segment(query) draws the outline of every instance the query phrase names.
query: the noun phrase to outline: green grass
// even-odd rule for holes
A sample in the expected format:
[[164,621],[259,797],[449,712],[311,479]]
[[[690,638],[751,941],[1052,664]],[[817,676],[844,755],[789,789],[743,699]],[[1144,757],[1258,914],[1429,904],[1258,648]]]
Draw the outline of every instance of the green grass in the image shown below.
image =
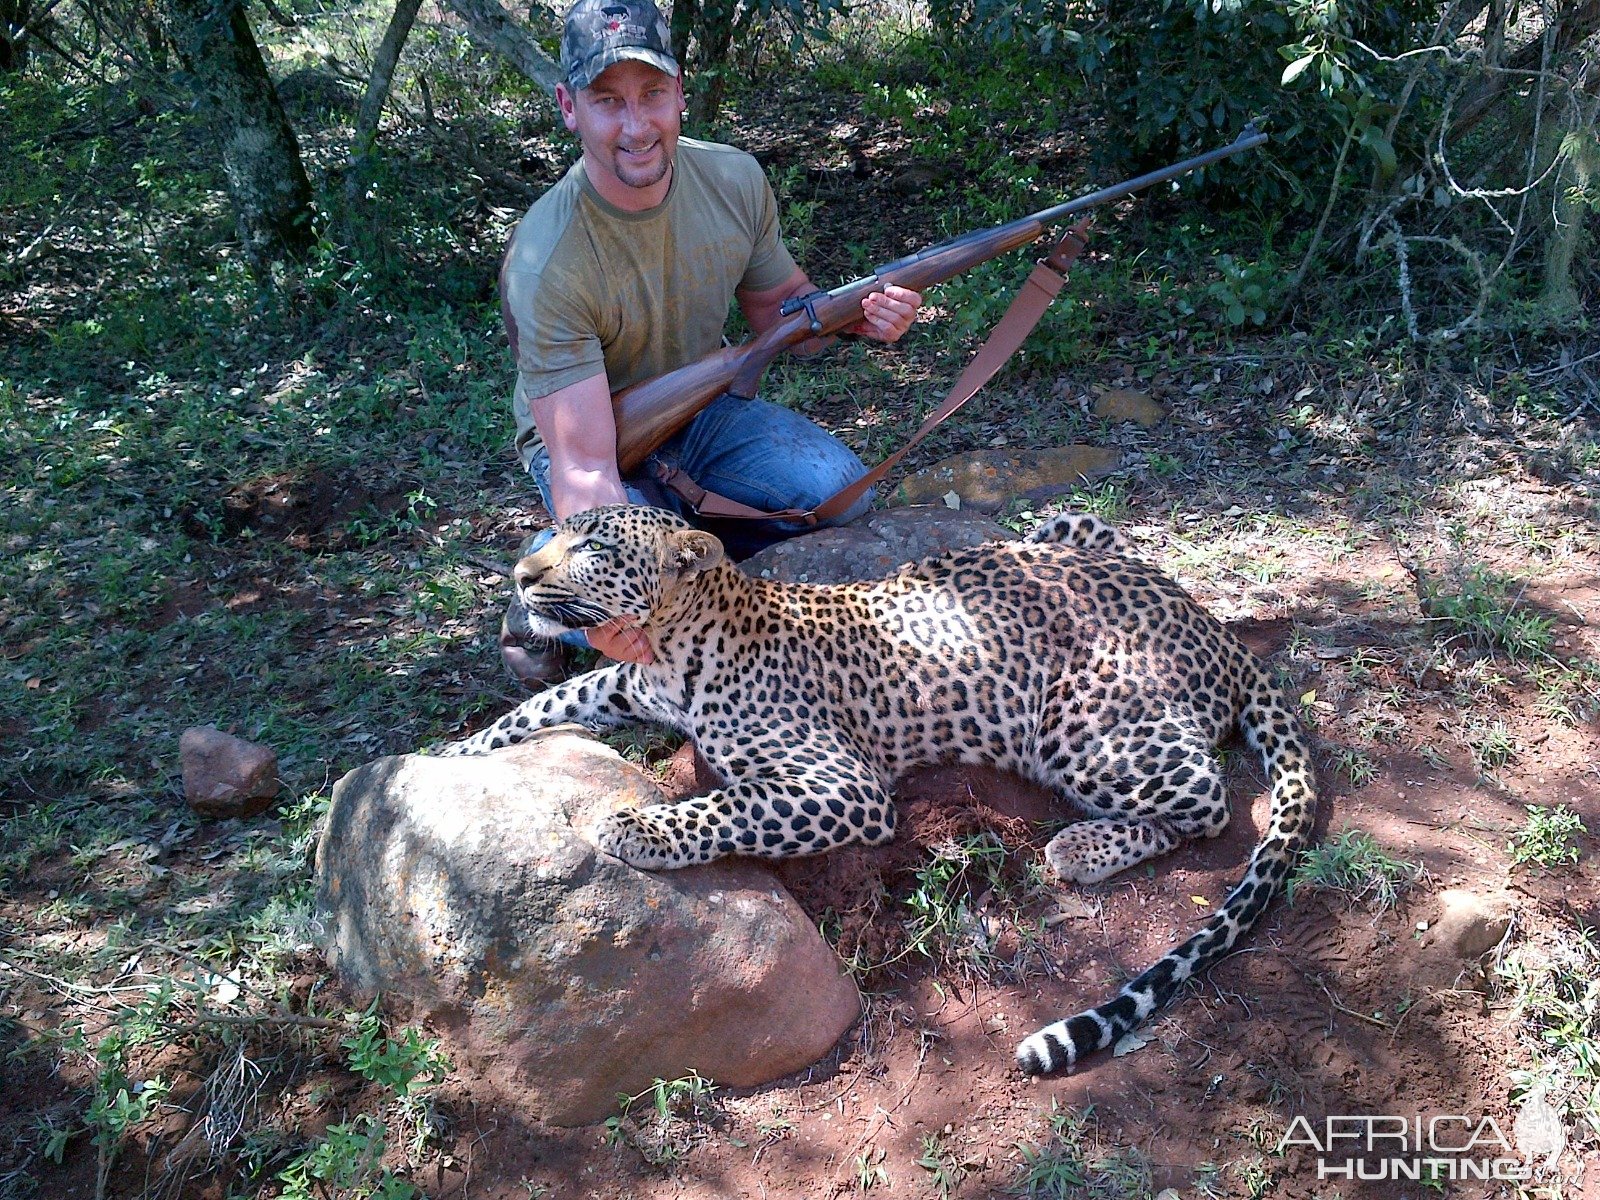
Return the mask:
[[1446,635],[1464,638],[1487,649],[1502,652],[1514,660],[1525,662],[1548,657],[1553,641],[1553,619],[1528,608],[1522,599],[1527,583],[1491,570],[1477,563],[1458,571],[1451,580],[1423,578],[1423,603],[1426,614],[1440,624]]
[[1377,778],[1378,768],[1370,756],[1359,750],[1349,747],[1336,747],[1334,751],[1333,759],[1335,769],[1345,776],[1353,787],[1360,789]]
[[1369,834],[1360,830],[1346,829],[1338,835],[1304,852],[1289,881],[1288,898],[1292,904],[1298,893],[1308,890],[1324,890],[1342,893],[1353,903],[1362,903],[1379,912],[1394,908],[1403,892],[1422,877],[1422,865],[1397,858],[1383,847]]
[[967,1173],[959,1158],[943,1141],[939,1135],[933,1134],[922,1137],[920,1152],[914,1163],[925,1172],[924,1184],[931,1192],[944,1200],[954,1194]]
[[1487,720],[1478,719],[1470,723],[1465,734],[1467,746],[1480,771],[1487,775],[1513,762],[1517,756],[1516,740],[1505,721],[1499,719]]
[[975,903],[985,892],[1003,898],[1009,889],[1004,871],[1012,855],[996,835],[983,833],[941,843],[930,848],[930,860],[916,870],[914,887],[904,901],[909,913],[906,923],[910,952],[939,961],[962,965],[981,974],[993,965],[994,936]]
[[1590,660],[1575,660],[1557,664],[1534,664],[1529,672],[1539,694],[1534,710],[1543,718],[1570,727],[1576,727],[1593,718],[1600,705],[1600,690],[1595,686],[1600,679],[1600,667]]
[[1080,1111],[1058,1108],[1054,1101],[1045,1119],[1046,1131],[1042,1139],[1022,1141],[1017,1148],[1022,1164],[1005,1192],[1029,1200],[1151,1200],[1153,1193],[1151,1164],[1137,1148],[1129,1147],[1107,1149],[1099,1144],[1093,1105]]
[[889,1185],[890,1177],[885,1160],[887,1156],[886,1151],[878,1147],[870,1147],[853,1159],[854,1190],[863,1193]]
[[[129,786],[172,757],[175,735],[187,724],[217,723],[240,735],[270,741],[320,783],[314,758],[351,761],[337,725],[366,710],[365,727],[391,725],[379,744],[396,748],[450,714],[428,687],[479,636],[478,612],[489,597],[458,557],[469,529],[442,513],[435,496],[456,494],[450,478],[462,460],[493,461],[503,448],[499,396],[487,385],[488,364],[498,360],[487,312],[470,329],[448,314],[415,323],[397,366],[360,382],[348,365],[325,371],[307,354],[270,378],[246,371],[239,387],[216,382],[225,361],[179,378],[153,374],[130,380],[130,391],[89,401],[85,387],[52,396],[47,380],[0,389],[0,444],[21,470],[4,482],[0,537],[13,551],[0,567],[11,685],[0,691],[0,719],[26,732],[26,754],[6,764],[30,777],[83,777]],[[225,496],[251,480],[277,476],[366,481],[370,493],[394,489],[398,506],[384,512],[359,506],[329,531],[368,553],[351,557],[307,555],[268,532],[225,530]],[[332,603],[334,622],[318,622],[313,609]],[[248,591],[263,597],[238,611],[238,596]],[[129,762],[124,747],[143,746],[141,760]]]

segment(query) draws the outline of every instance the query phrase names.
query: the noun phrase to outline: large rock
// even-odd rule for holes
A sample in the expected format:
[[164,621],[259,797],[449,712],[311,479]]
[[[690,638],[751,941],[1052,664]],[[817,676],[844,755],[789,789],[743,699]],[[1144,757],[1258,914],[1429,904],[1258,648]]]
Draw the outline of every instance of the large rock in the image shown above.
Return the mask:
[[845,526],[826,528],[776,544],[742,563],[740,568],[751,575],[790,582],[839,583],[883,579],[905,564],[952,550],[1013,537],[1013,533],[986,516],[939,506],[898,508],[871,512]]
[[490,756],[471,758],[390,757],[357,769],[338,782],[317,856],[318,902],[326,923],[328,957],[341,976],[362,993],[381,991],[410,1001],[410,1018],[427,1020],[508,1101],[542,1121],[566,1126],[593,1123],[615,1111],[617,1098],[693,1071],[724,1085],[753,1086],[804,1067],[824,1056],[859,1014],[859,995],[830,948],[767,868],[750,861],[731,860],[676,872],[644,873],[594,851],[587,832],[614,807],[660,801],[656,786],[612,751],[568,727]]

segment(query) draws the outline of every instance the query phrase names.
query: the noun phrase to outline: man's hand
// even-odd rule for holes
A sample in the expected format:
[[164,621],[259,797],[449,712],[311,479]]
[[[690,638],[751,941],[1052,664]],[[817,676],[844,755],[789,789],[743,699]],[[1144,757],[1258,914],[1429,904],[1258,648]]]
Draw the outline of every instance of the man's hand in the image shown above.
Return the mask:
[[617,661],[647,664],[655,661],[655,656],[647,636],[632,616],[621,616],[586,631],[587,638],[591,646],[605,656]]
[[870,293],[862,301],[863,318],[845,331],[854,335],[886,343],[893,343],[906,333],[914,322],[922,302],[921,294],[891,283],[881,292]]
[[[903,336],[915,320],[922,301],[921,294],[901,286],[889,284],[880,292],[871,292],[862,301],[863,318],[837,332],[892,344]],[[804,272],[797,268],[790,278],[777,287],[757,292],[739,291],[738,298],[741,309],[755,334],[764,333],[781,318],[783,304],[789,300],[814,294],[819,290]],[[791,348],[796,355],[803,358],[827,348],[831,341],[824,339],[812,339]]]

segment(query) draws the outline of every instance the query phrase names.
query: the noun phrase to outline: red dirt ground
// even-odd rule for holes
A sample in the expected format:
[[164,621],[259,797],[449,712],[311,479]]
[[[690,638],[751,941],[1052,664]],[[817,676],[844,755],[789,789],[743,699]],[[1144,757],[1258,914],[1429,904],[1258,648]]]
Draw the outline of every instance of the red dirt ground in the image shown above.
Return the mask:
[[[1106,1181],[1060,1195],[1131,1196],[1172,1188],[1181,1196],[1386,1198],[1441,1194],[1416,1185],[1322,1179],[1311,1147],[1276,1148],[1296,1116],[1320,1131],[1326,1115],[1487,1116],[1514,1142],[1513,1072],[1531,1063],[1507,999],[1474,961],[1453,963],[1447,981],[1419,923],[1438,921],[1442,889],[1459,889],[1502,903],[1515,917],[1501,954],[1600,919],[1594,837],[1582,839],[1582,865],[1552,873],[1509,868],[1507,837],[1524,823],[1524,803],[1566,804],[1600,830],[1597,728],[1552,722],[1518,689],[1494,684],[1493,706],[1519,750],[1512,762],[1487,778],[1461,743],[1460,678],[1475,656],[1439,659],[1414,599],[1353,600],[1361,580],[1404,578],[1398,561],[1377,551],[1342,561],[1338,609],[1319,602],[1312,590],[1259,607],[1286,614],[1232,623],[1254,649],[1289,669],[1299,693],[1318,692],[1310,707],[1323,747],[1321,834],[1360,828],[1426,873],[1395,910],[1376,915],[1337,892],[1309,891],[1275,907],[1247,943],[1148,1029],[1149,1044],[1121,1058],[1102,1053],[1065,1079],[1024,1081],[1010,1064],[1018,1037],[1104,996],[1179,938],[1232,886],[1263,824],[1265,805],[1257,763],[1235,758],[1235,819],[1222,838],[1181,848],[1142,876],[1085,890],[1065,903],[1035,897],[1036,912],[1066,911],[1016,979],[978,980],[910,958],[867,975],[867,1016],[830,1058],[802,1076],[720,1098],[725,1117],[674,1169],[651,1167],[631,1145],[608,1145],[602,1132],[534,1129],[507,1112],[476,1113],[437,1194],[511,1197],[516,1183],[553,1197],[808,1197],[853,1194],[978,1197],[1006,1195],[1021,1179],[1022,1146],[1044,1142],[1052,1110],[1093,1110],[1083,1144],[1086,1158],[1147,1164],[1149,1175],[1125,1191]],[[987,771],[923,771],[901,789],[902,832],[895,845],[785,865],[780,875],[814,916],[846,913],[839,923],[869,957],[903,945],[903,908],[889,899],[873,914],[872,897],[903,892],[909,875],[941,838],[988,827],[1026,856],[1044,841],[1038,822],[1062,821],[1044,796]],[[1593,572],[1547,577],[1534,599],[1558,617],[1558,646],[1592,657],[1600,648],[1600,587]],[[1555,1174],[1529,1182],[1570,1200],[1600,1198],[1600,1130],[1576,1129]],[[1373,696],[1399,695],[1378,735],[1343,736]],[[1361,788],[1335,767],[1337,741],[1362,747],[1377,771]],[[1452,1196],[1516,1195],[1511,1183],[1451,1183]],[[930,1136],[955,1169],[944,1192],[925,1154]],[[1310,651],[1288,647],[1292,625],[1311,635]],[[1309,568],[1291,578],[1328,581]]]
[[[1326,1115],[1492,1118],[1509,1139],[1517,1115],[1515,1074],[1533,1061],[1508,993],[1473,960],[1441,965],[1425,934],[1438,920],[1445,888],[1472,893],[1515,914],[1498,951],[1543,954],[1578,926],[1600,924],[1596,838],[1580,838],[1581,864],[1550,872],[1510,867],[1506,841],[1524,823],[1524,804],[1567,805],[1600,831],[1597,727],[1551,718],[1531,684],[1507,681],[1471,646],[1439,641],[1394,550],[1368,545],[1358,551],[1300,551],[1278,586],[1187,583],[1258,651],[1286,671],[1320,745],[1323,836],[1359,828],[1426,873],[1395,910],[1376,914],[1335,891],[1306,891],[1274,906],[1247,942],[1145,1030],[1149,1043],[1126,1056],[1098,1055],[1064,1079],[1025,1081],[1011,1065],[1012,1046],[1031,1030],[1100,999],[1184,935],[1230,889],[1262,827],[1265,802],[1257,763],[1234,754],[1235,819],[1222,838],[1182,848],[1135,877],[1080,891],[1024,887],[1022,866],[1066,815],[1009,779],[974,769],[923,771],[901,789],[902,832],[895,845],[784,865],[781,878],[848,951],[882,964],[865,971],[866,1016],[828,1058],[807,1072],[757,1089],[718,1093],[716,1119],[670,1126],[682,1158],[668,1165],[647,1161],[648,1128],[557,1130],[481,1101],[464,1068],[438,1090],[447,1153],[430,1157],[413,1180],[431,1196],[483,1198],[822,1197],[866,1192],[891,1197],[1016,1195],[1028,1151],[1047,1141],[1051,1113],[1079,1114],[1083,1186],[1036,1195],[1285,1197],[1354,1200],[1442,1194],[1417,1185],[1320,1178],[1318,1156],[1305,1146],[1277,1147],[1297,1116],[1319,1131]],[[1013,849],[1014,900],[971,897],[978,914],[1001,931],[981,971],[904,954],[904,892],[932,845],[987,828]],[[1545,573],[1526,599],[1551,614],[1561,655],[1600,659],[1600,570],[1582,557]],[[227,1184],[196,1169],[189,1183],[167,1173],[186,1118],[175,1112],[148,1128],[111,1177],[108,1196],[226,1196]],[[373,1103],[356,1078],[321,1067],[275,1079],[267,1094],[283,1125],[310,1134]],[[0,1128],[52,1112],[83,1079],[45,1076],[31,1059],[1,1062]],[[1600,1200],[1600,1131],[1568,1123],[1569,1148],[1533,1195]],[[94,1151],[78,1138],[60,1168],[43,1164],[38,1195],[48,1200],[94,1195]],[[1473,721],[1502,721],[1513,757],[1486,775],[1471,756]],[[58,1001],[40,987],[7,996],[26,1025]],[[1511,1183],[1455,1182],[1443,1195],[1517,1196]],[[1365,753],[1372,776],[1354,783],[1345,750]],[[320,963],[306,962],[302,992],[322,986]],[[1018,923],[1050,917],[1049,928],[1030,942]],[[195,1093],[177,1063],[175,1101]],[[692,786],[692,770],[679,763],[678,787]],[[183,852],[205,855],[207,833]]]

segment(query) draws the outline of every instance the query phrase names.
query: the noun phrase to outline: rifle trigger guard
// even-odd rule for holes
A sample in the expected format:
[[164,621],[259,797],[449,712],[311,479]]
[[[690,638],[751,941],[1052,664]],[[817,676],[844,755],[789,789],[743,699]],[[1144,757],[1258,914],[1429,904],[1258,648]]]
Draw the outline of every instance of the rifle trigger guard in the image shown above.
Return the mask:
[[791,298],[783,302],[780,308],[780,315],[787,316],[804,309],[809,319],[809,329],[814,336],[822,334],[824,326],[817,316],[814,306],[818,299],[826,297],[828,293],[820,289],[804,295]]

